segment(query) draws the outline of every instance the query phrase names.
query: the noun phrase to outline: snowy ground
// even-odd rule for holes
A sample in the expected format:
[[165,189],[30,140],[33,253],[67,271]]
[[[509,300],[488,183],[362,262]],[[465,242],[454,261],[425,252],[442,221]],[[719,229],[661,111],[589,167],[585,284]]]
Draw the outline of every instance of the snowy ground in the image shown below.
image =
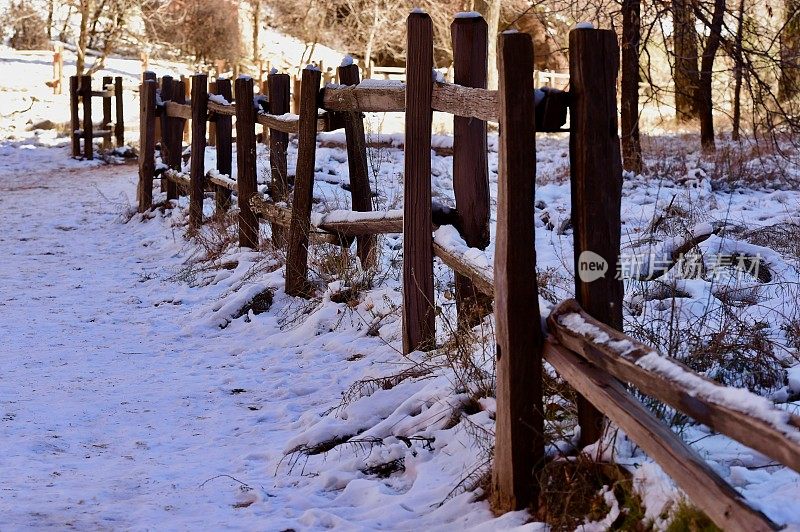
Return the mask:
[[[447,348],[428,357],[399,355],[398,236],[383,241],[383,267],[374,287],[352,298],[340,297],[356,279],[339,281],[324,267],[332,255],[318,247],[311,252],[321,296],[309,303],[285,296],[280,253],[225,249],[215,261],[202,262],[203,246],[185,237],[185,204],[144,217],[132,214],[137,168],[70,160],[65,139],[55,130],[28,130],[45,117],[60,121],[63,101],[37,84],[29,87],[11,73],[23,67],[36,79],[48,79],[48,63],[6,50],[0,56],[6,98],[0,111],[0,306],[0,468],[6,475],[0,494],[0,529],[38,528],[232,529],[501,529],[524,525],[530,516],[516,512],[494,520],[473,481],[484,472],[493,429],[493,400],[480,395],[482,380],[451,364]],[[735,316],[773,345],[778,377],[772,384],[746,382],[790,410],[797,410],[800,384],[792,325],[797,319],[798,253],[791,231],[799,222],[796,166],[778,158],[725,166],[703,158],[679,138],[663,138],[651,151],[661,153],[649,161],[655,177],[626,176],[622,214],[624,247],[645,253],[706,223],[728,223],[731,232],[710,238],[700,246],[707,270],[697,280],[668,275],[671,298],[661,287],[633,281],[626,285],[626,330],[639,337],[663,339],[669,330],[705,332],[738,325]],[[537,258],[544,305],[571,295],[572,269],[567,146],[564,137],[538,137]],[[800,476],[701,426],[685,424],[681,433],[721,474],[775,521],[800,526]],[[650,516],[658,522],[667,503],[680,497],[660,469],[619,433],[607,455],[630,468]],[[345,150],[328,147],[318,150],[315,195],[318,212],[349,206]],[[402,150],[381,148],[370,153],[380,209],[402,205]],[[769,281],[712,271],[718,251],[760,254],[773,275]],[[707,373],[732,382],[762,362],[744,341],[738,365],[712,364]],[[442,203],[452,203],[451,157],[435,156],[432,163],[434,197]],[[437,263],[437,295],[443,318],[452,317],[452,274]],[[275,301],[266,313],[237,316],[254,294],[272,292]],[[477,368],[490,376],[493,353],[467,345]],[[681,357],[690,339],[678,338],[659,347]],[[121,60],[114,68],[135,79],[139,63]],[[471,255],[477,266],[491,265],[493,249]],[[492,197],[496,197],[496,154],[490,154]],[[453,331],[445,319],[438,319],[441,340]],[[207,244],[215,238],[212,224],[203,235]],[[445,229],[436,238],[453,243]],[[551,407],[564,401],[550,396]]]

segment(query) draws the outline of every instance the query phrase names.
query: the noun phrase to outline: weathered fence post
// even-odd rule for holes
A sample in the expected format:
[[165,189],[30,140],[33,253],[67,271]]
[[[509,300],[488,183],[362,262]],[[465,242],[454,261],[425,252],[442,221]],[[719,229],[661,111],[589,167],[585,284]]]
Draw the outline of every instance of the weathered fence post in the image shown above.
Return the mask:
[[[232,116],[224,115],[220,114],[216,116],[215,125],[215,141],[217,153],[217,171],[221,174],[232,178]],[[215,195],[216,210],[222,212],[227,211],[231,204],[231,191],[226,188],[217,186]],[[231,83],[229,79],[218,79],[215,83],[216,87],[216,93],[225,99],[229,104],[233,100],[232,96]]]
[[80,78],[76,76],[70,76],[69,92],[70,100],[70,121],[72,148],[72,157],[79,157],[81,152],[80,147],[80,138],[77,133],[80,129],[80,118],[78,106],[79,104],[79,86]]
[[431,153],[433,43],[432,36],[432,22],[428,13],[412,12],[407,19],[407,77],[406,84],[404,204],[403,285],[403,350],[405,354],[418,349],[425,350],[435,347],[435,307],[433,277],[431,201]]
[[85,159],[89,160],[93,160],[93,132],[92,109],[92,96],[91,98],[92,89],[91,76],[85,75],[81,77],[81,85],[80,89],[83,108],[83,131],[84,145],[83,149]]
[[[289,138],[289,134],[273,129],[269,129],[269,145],[271,184],[270,193],[271,199],[275,202],[284,202],[288,200],[288,192],[289,188],[287,162],[287,153]],[[270,114],[280,115],[290,112],[290,76],[286,74],[270,73],[267,77],[268,95],[270,106]],[[285,230],[277,224],[271,224],[272,242],[278,247],[283,247],[286,243]]]
[[206,74],[194,74],[191,79],[191,127],[192,131],[191,140],[190,185],[189,223],[191,228],[198,228],[202,225],[205,172],[204,164],[206,141],[206,125],[208,110],[208,80]]
[[[622,330],[623,283],[615,276],[620,252],[620,218],[622,171],[617,122],[616,82],[619,65],[619,52],[615,33],[611,30],[577,29],[570,32],[569,41],[571,101],[570,119],[571,216],[574,229],[574,256],[576,299],[589,315],[618,330]],[[590,402],[578,396],[578,417],[580,428],[580,445],[585,446],[599,439],[603,429],[603,416]],[[590,266],[601,267],[605,260],[604,275],[597,279],[588,275]]]
[[[468,246],[483,249],[489,245],[490,205],[487,136],[486,122],[473,118],[454,116],[453,171],[453,183],[456,205],[459,216],[461,234]],[[451,30],[454,58],[454,82],[459,85],[486,89],[487,85],[488,50],[487,25],[482,16],[456,18],[451,26]],[[480,323],[481,319],[491,312],[492,299],[478,291],[468,278],[455,273],[455,291],[459,326],[470,328]]]
[[314,173],[316,148],[317,106],[321,76],[321,72],[313,68],[306,68],[302,72],[300,103],[297,163],[286,262],[286,293],[295,296],[307,296],[309,291],[307,278],[308,268],[308,247],[310,224],[310,217],[313,198]]
[[299,114],[300,110],[301,88],[301,82],[300,78],[295,74],[292,78],[292,88],[291,92],[292,100],[292,104],[294,109],[294,113]]
[[[372,210],[372,193],[369,180],[365,133],[362,112],[348,112],[343,114],[352,201],[352,207],[354,211],[367,212]],[[374,265],[376,257],[376,235],[365,235],[357,237],[357,254],[364,269]],[[360,81],[359,67],[354,64],[338,67],[338,73],[341,84],[346,85],[358,85]]]
[[[103,116],[101,127],[104,133],[103,140],[103,149],[110,149],[111,140],[110,133],[106,136],[106,131],[110,132],[112,119],[111,116],[111,96],[104,95],[102,98]],[[102,79],[102,92],[105,93],[109,90],[109,85],[113,85],[113,78],[109,76],[104,76]]]
[[[163,76],[161,83],[161,100],[166,104],[162,111],[161,128],[162,133],[161,152],[162,162],[169,168],[180,172],[181,166],[181,157],[182,125],[180,119],[167,116],[166,103],[170,101],[178,101],[183,104],[183,90],[180,83],[169,76]],[[178,199],[178,189],[176,183],[162,176],[162,190],[166,190],[167,200]]]
[[114,78],[115,108],[115,113],[116,117],[115,122],[115,134],[117,147],[121,147],[125,145],[124,134],[124,119],[123,96],[123,92],[122,77],[118,76]]
[[250,198],[257,192],[256,155],[256,113],[253,100],[254,92],[253,78],[242,76],[235,79],[236,103],[236,133],[237,155],[237,191],[239,211],[239,246],[258,250],[259,242],[259,229],[258,220],[250,205]]
[[536,168],[535,133],[535,117],[533,95],[533,48],[530,35],[522,33],[502,33],[499,42],[499,107],[500,139],[496,247],[494,263],[497,376],[496,395],[497,401],[492,506],[498,512],[522,509],[536,503],[538,498],[537,472],[544,463],[544,430],[541,381],[543,334],[540,326],[534,228],[534,199]]
[[59,43],[54,45],[53,66],[53,88],[54,94],[58,95],[62,94],[63,86],[62,88],[63,78],[63,45]]
[[[179,100],[183,104],[190,96],[190,86],[187,77],[181,74],[179,83],[182,88],[183,95],[183,99]],[[191,140],[190,135],[191,134],[190,127],[186,120],[182,120],[181,123],[183,127],[181,131],[182,133],[182,142],[190,144]]]
[[143,213],[152,208],[152,193],[155,168],[155,126],[156,96],[157,82],[152,79],[144,78],[140,88],[140,143],[139,166],[139,180],[137,192],[138,206],[138,212]]
[[[207,140],[207,145],[212,147],[216,146],[216,116],[208,121]],[[217,84],[216,81],[209,81],[208,86],[208,94],[218,94]]]

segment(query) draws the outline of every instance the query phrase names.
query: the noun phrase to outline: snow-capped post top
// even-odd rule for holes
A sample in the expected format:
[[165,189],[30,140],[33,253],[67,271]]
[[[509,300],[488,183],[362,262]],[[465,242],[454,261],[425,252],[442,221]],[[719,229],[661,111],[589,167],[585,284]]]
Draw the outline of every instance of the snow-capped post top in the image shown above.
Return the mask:
[[339,66],[344,67],[352,65],[354,61],[352,56],[350,55],[346,55],[342,60],[341,64]]
[[278,72],[277,68],[273,67],[270,71],[270,74],[278,74]]
[[313,64],[308,64],[305,68],[305,70],[318,71],[320,71],[320,69],[317,65]]
[[244,74],[240,74],[237,78],[239,80],[252,80],[252,77],[248,75]]
[[576,24],[574,28],[575,29],[596,29],[594,25],[590,22],[581,22],[577,24]]
[[426,14],[424,10],[423,9],[419,7],[414,7],[416,8],[412,9],[411,14]]
[[506,35],[510,35],[519,33],[519,31],[515,29],[507,29],[502,32],[502,34]]
[[462,12],[456,13],[455,17],[454,18],[458,19],[481,18],[483,17],[480,13],[473,11],[468,11],[466,12]]

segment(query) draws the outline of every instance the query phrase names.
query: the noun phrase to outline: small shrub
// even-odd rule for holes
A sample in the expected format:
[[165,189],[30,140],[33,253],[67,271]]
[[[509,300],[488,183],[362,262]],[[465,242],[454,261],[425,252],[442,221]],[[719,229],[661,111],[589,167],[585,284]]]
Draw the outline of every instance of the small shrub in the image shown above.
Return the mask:
[[9,43],[12,48],[20,50],[40,50],[49,48],[49,40],[46,31],[47,26],[37,10],[26,1],[13,2],[0,21],[5,28],[9,28],[11,33]]

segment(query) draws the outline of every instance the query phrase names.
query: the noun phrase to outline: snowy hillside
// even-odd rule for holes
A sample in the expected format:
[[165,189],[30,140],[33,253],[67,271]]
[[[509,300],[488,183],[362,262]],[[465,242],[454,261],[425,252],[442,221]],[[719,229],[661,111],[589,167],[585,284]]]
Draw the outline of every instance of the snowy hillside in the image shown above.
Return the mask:
[[[0,199],[3,230],[0,234],[0,331],[0,468],[6,476],[0,495],[0,528],[318,530],[438,530],[545,529],[525,511],[493,517],[483,496],[494,431],[492,320],[456,341],[451,270],[436,262],[439,351],[400,356],[400,234],[381,240],[381,268],[368,275],[323,246],[312,248],[311,267],[323,291],[309,301],[285,295],[282,252],[267,245],[256,253],[235,248],[231,219],[210,222],[196,238],[186,236],[187,201],[144,215],[135,214],[136,165],[71,160],[62,123],[68,120],[67,96],[54,96],[44,83],[50,76],[50,54],[0,50]],[[651,139],[660,154],[647,161],[653,176],[626,176],[623,192],[623,248],[640,255],[711,222],[730,228],[699,245],[705,257],[746,248],[766,259],[770,280],[739,276],[710,262],[700,278],[666,277],[657,282],[629,281],[626,287],[626,332],[680,358],[698,335],[725,329],[720,358],[704,370],[716,378],[760,392],[791,412],[800,408],[797,289],[800,284],[798,169],[775,155],[719,161],[706,159],[679,137]],[[543,309],[571,295],[573,283],[567,138],[537,136],[536,247]],[[757,508],[779,523],[800,528],[800,475],[704,427],[674,418],[668,410],[662,416]],[[661,469],[620,431],[611,428],[597,453],[624,466],[644,505],[644,518],[658,530],[677,512],[681,495]],[[316,151],[316,212],[349,207],[347,151],[327,144]],[[403,150],[389,147],[370,150],[370,169],[381,210],[402,206]],[[570,447],[575,425],[555,384],[546,399],[552,455]],[[432,155],[434,200],[452,205],[452,157]],[[123,75],[127,86],[139,80],[139,62],[112,58],[104,74]],[[583,530],[603,530],[624,511],[607,489],[605,512]],[[126,92],[126,139],[137,141],[138,100]],[[492,199],[497,195],[497,155],[489,153]],[[480,267],[492,264],[494,248],[472,258]],[[293,173],[297,145],[289,145],[289,173]],[[260,167],[268,168],[264,145],[258,145]],[[176,73],[176,65],[155,65],[155,71]],[[205,157],[210,168],[217,154],[209,147]],[[55,123],[53,129],[34,129],[46,119]],[[204,214],[213,215],[213,199],[207,199]],[[258,178],[263,189],[269,181],[265,170]],[[437,239],[455,238],[443,229]]]

